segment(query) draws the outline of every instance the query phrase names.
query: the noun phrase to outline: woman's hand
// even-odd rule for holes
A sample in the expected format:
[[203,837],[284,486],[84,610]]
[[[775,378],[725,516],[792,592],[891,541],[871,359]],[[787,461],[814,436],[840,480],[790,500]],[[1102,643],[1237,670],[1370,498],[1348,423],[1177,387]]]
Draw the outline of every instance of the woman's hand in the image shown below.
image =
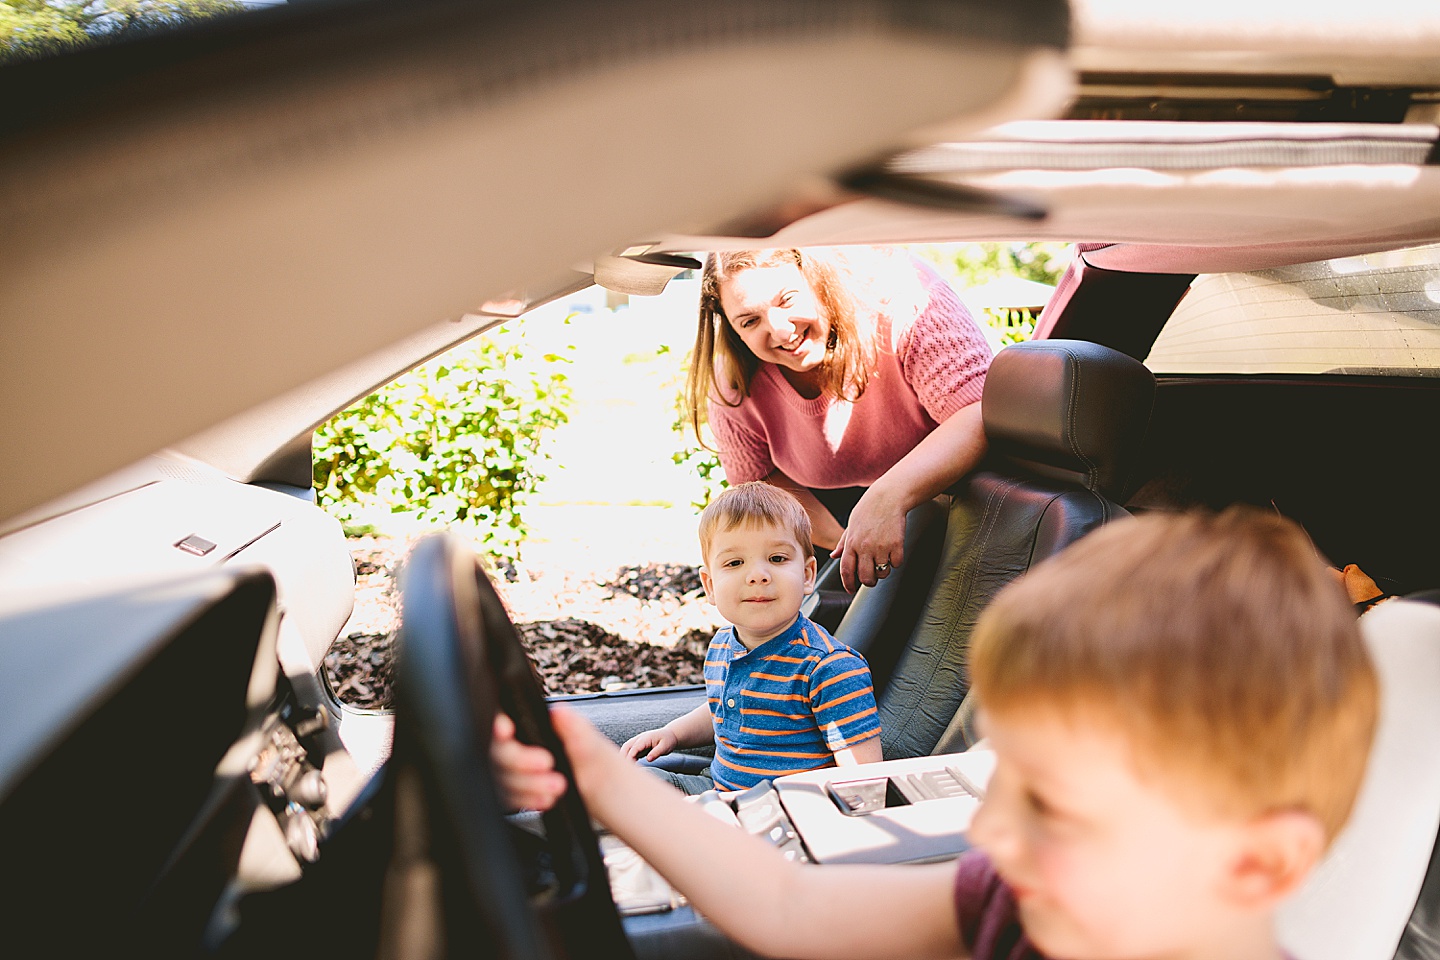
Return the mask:
[[904,501],[888,495],[881,482],[877,481],[860,499],[851,512],[848,524],[831,556],[840,558],[841,579],[846,590],[853,593],[860,585],[873,586],[904,561],[905,518],[908,506]]
[[945,490],[978,465],[986,449],[981,403],[975,402],[957,411],[922,440],[867,490],[851,513],[850,523],[831,557],[841,557],[841,575],[845,588],[853,593],[860,583],[872,586],[905,560],[903,552],[905,517],[909,510]]
[[675,751],[679,745],[676,735],[666,727],[641,732],[628,740],[621,746],[621,753],[629,760],[645,759],[651,761]]

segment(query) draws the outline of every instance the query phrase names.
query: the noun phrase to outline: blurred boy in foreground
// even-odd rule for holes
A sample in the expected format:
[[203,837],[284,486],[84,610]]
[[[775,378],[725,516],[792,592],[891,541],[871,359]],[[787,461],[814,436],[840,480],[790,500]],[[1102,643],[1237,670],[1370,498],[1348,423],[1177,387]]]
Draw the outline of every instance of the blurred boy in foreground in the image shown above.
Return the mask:
[[[1362,776],[1375,722],[1378,687],[1350,606],[1298,527],[1281,518],[1245,509],[1218,515],[1151,516],[1120,521],[1092,534],[1003,591],[981,618],[973,637],[972,670],[983,726],[998,764],[968,835],[977,848],[953,863],[917,866],[802,866],[785,860],[762,841],[718,822],[636,768],[577,715],[557,708],[553,715],[591,813],[633,847],[730,937],[757,952],[786,957],[917,957],[1274,960],[1284,956],[1272,930],[1275,908],[1303,882],[1347,818]],[[545,750],[516,743],[508,719],[501,717],[493,756],[503,785],[515,803],[546,807],[565,789]]]

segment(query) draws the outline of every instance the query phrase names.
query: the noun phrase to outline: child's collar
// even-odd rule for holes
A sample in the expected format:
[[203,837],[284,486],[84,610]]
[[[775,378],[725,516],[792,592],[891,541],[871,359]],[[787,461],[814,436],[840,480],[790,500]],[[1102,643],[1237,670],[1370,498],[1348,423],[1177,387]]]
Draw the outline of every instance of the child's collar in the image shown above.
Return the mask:
[[787,645],[803,634],[807,620],[802,613],[797,612],[795,620],[787,627],[779,633],[749,649],[741,639],[737,628],[731,626],[731,638],[740,651],[736,656],[742,656],[762,649],[771,645]]

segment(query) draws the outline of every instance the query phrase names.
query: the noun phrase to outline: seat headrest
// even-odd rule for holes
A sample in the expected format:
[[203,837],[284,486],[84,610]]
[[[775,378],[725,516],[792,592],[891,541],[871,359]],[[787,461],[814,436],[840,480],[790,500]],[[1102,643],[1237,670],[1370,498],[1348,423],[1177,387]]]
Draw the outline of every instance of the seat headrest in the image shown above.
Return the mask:
[[1113,349],[1082,340],[1043,340],[1015,344],[998,352],[989,367],[982,399],[983,423],[992,456],[1047,478],[1077,483],[1116,502],[1123,501],[1153,408],[1155,377],[1142,363]]

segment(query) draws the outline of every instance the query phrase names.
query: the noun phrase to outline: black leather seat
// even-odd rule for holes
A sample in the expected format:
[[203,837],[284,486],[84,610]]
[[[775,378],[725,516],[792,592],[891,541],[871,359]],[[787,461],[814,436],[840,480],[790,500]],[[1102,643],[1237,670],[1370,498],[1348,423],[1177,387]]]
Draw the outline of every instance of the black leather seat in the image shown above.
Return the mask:
[[[995,355],[981,400],[989,451],[981,468],[951,489],[948,510],[930,503],[910,519],[905,567],[873,589],[862,588],[837,630],[838,638],[866,654],[876,674],[886,759],[963,750],[974,740],[967,711],[961,709],[968,690],[966,659],[970,634],[980,612],[1003,586],[1104,522],[1127,513],[1122,507],[1153,406],[1155,379],[1146,367],[1126,354],[1085,341],[1046,340],[1014,345]],[[939,553],[938,562],[925,560],[926,552]]]

